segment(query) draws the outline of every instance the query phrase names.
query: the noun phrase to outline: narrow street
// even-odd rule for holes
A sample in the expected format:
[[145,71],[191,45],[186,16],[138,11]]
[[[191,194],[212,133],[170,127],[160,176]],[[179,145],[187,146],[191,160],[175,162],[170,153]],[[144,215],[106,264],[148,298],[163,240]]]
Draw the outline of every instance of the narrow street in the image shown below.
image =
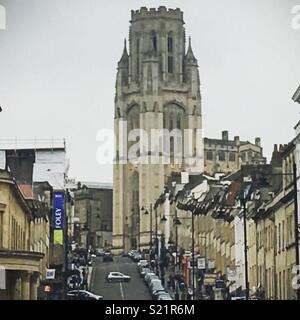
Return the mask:
[[[104,300],[151,300],[151,296],[146,285],[144,284],[143,280],[139,275],[137,269],[136,263],[132,262],[129,258],[119,257],[114,257],[114,262],[103,262],[102,257],[94,258],[93,265],[94,270],[93,271],[91,287],[91,291],[96,294],[102,295],[104,298]],[[105,280],[106,275],[111,271],[116,271],[121,272],[131,277],[131,281],[127,283],[107,283]]]

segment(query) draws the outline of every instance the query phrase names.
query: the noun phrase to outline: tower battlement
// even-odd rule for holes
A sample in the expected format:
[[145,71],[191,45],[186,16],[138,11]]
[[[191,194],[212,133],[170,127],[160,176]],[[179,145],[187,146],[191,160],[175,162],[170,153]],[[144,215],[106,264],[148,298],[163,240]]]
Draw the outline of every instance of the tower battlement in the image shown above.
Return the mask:
[[184,21],[183,20],[183,13],[179,8],[173,9],[168,8],[168,10],[165,6],[161,6],[158,8],[152,8],[142,7],[138,10],[132,10],[131,13],[131,22],[145,19],[161,18],[168,19],[175,19]]

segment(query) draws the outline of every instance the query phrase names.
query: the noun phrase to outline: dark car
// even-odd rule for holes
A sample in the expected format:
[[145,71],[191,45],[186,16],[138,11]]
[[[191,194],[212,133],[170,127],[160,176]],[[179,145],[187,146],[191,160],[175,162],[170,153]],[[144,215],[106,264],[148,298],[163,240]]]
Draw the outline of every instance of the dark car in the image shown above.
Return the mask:
[[113,256],[111,255],[107,255],[103,256],[103,262],[113,262]]
[[70,300],[103,300],[103,296],[97,295],[94,294],[88,291],[84,290],[72,290],[67,293],[67,299]]

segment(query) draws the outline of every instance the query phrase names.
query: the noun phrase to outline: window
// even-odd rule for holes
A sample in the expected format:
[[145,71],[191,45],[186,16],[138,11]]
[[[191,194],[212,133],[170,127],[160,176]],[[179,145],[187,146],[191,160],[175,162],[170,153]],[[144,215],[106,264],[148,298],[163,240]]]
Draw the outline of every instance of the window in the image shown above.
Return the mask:
[[219,151],[218,156],[219,154],[219,161],[225,161],[225,152],[223,151]]
[[230,152],[229,155],[229,161],[231,162],[235,162],[236,160],[236,154],[234,152]]
[[248,151],[248,161],[249,163],[252,159],[252,151]]
[[107,221],[103,221],[105,220],[101,221],[101,230],[103,231],[107,231],[108,229]]
[[136,61],[136,71],[138,77],[140,70],[140,56],[139,58],[140,52],[140,44],[139,39],[137,39],[136,46],[136,51],[137,55],[136,58],[137,56]]
[[179,116],[177,119],[177,128],[180,129],[181,129],[181,120]]
[[169,56],[168,59],[168,73],[173,73],[173,56]]
[[172,33],[169,33],[168,36],[168,51],[169,53],[173,53],[173,40]]
[[168,73],[173,73],[174,71],[174,54],[173,56],[174,48],[173,37],[171,31],[168,35],[168,39],[167,43],[168,49]]
[[281,250],[281,225],[279,222],[278,231],[278,252],[282,251]]
[[282,225],[282,250],[285,250],[285,236],[284,238],[285,232],[285,228],[284,230],[285,224],[283,220]]
[[213,160],[213,152],[211,151],[207,151],[206,154],[206,159],[209,160]]
[[245,163],[246,161],[246,154],[244,151],[242,154],[242,162]]
[[157,51],[157,37],[155,31],[153,31],[152,30],[151,35],[152,48],[156,53]]
[[0,213],[0,250],[3,246],[3,215],[4,214]]

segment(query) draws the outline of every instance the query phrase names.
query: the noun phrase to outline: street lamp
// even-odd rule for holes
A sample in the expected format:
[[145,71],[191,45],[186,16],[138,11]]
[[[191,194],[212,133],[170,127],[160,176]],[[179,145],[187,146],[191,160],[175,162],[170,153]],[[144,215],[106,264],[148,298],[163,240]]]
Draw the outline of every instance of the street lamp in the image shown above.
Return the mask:
[[153,234],[152,229],[152,204],[150,204],[150,208],[149,212],[148,210],[144,210],[146,209],[142,206],[141,211],[144,212],[145,215],[149,215],[150,213],[150,234],[149,239],[150,237],[149,242],[149,250],[153,249],[152,248],[152,232]]

